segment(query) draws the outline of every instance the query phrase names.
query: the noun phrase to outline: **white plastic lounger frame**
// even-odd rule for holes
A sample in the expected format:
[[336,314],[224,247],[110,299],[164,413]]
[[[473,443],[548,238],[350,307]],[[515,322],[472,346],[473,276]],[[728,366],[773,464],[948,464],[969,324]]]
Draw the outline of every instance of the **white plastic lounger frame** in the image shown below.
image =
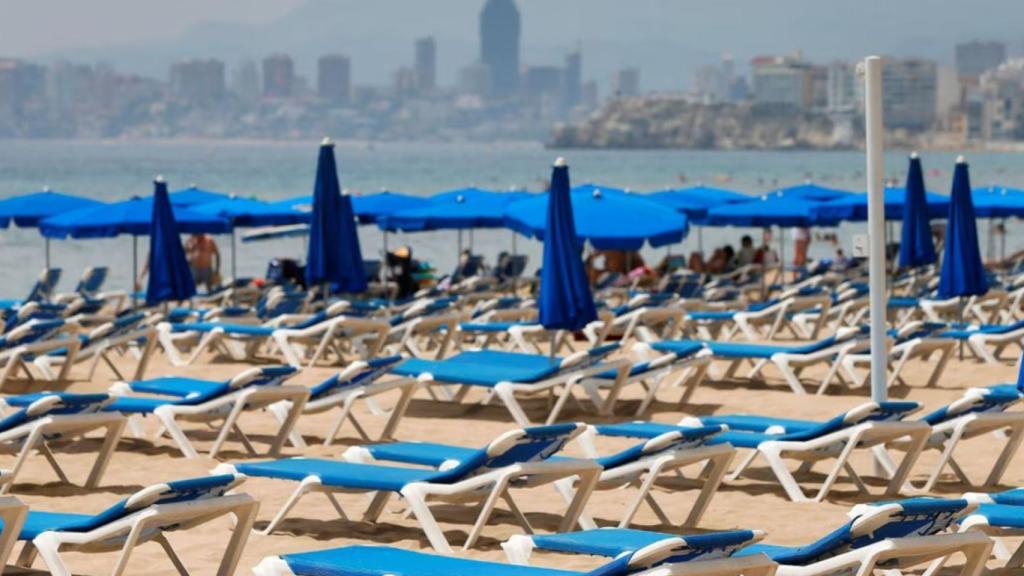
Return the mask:
[[[41,558],[52,576],[71,576],[71,572],[59,553],[63,550],[90,552],[121,552],[110,575],[119,576],[125,573],[132,551],[141,544],[154,541],[162,547],[178,573],[185,576],[189,573],[166,537],[165,532],[189,529],[227,515],[233,516],[234,525],[215,574],[219,576],[231,576],[235,573],[258,509],[258,502],[246,494],[233,494],[181,502],[159,503],[159,498],[169,487],[165,484],[157,484],[135,493],[125,501],[125,509],[136,511],[120,519],[85,532],[63,531],[42,532],[23,548],[16,564],[29,567],[37,556]],[[237,483],[245,479],[240,475]]]
[[[249,454],[257,454],[256,450],[239,426],[239,418],[243,412],[261,410],[283,401],[291,402],[291,410],[280,427],[268,451],[268,455],[275,456],[279,454],[301,414],[310,391],[302,386],[269,385],[251,386],[245,385],[260,375],[260,368],[253,368],[243,372],[230,380],[232,391],[202,403],[193,405],[169,403],[156,408],[152,413],[160,422],[161,428],[157,435],[167,432],[186,458],[198,458],[198,453],[181,427],[178,421],[200,422],[210,424],[221,422],[216,439],[210,449],[209,458],[216,458],[225,442],[233,431]],[[109,387],[112,394],[129,396],[132,392],[130,383],[120,382]]]
[[28,513],[28,506],[15,497],[5,496],[0,498],[0,522],[2,522],[2,529],[0,529],[0,575],[5,567],[17,542],[23,525]]
[[[0,351],[0,390],[10,378],[17,376],[20,370],[30,381],[36,381],[28,365],[33,358],[58,350],[64,350],[66,361],[55,378],[49,378],[54,382],[66,382],[72,364],[81,344],[76,335],[79,328],[77,323],[67,322],[52,331],[46,339],[32,340],[22,344],[16,343],[36,330],[34,322],[30,321],[13,329],[5,335],[6,341],[15,343],[10,347]],[[50,377],[45,371],[43,376]]]
[[[658,391],[666,385],[684,390],[676,405],[683,409],[703,381],[711,365],[713,355],[707,348],[689,356],[679,357],[673,353],[661,353],[654,350],[646,343],[635,343],[632,350],[639,356],[650,358],[648,369],[636,375],[627,373],[624,381],[617,386],[621,389],[635,382],[644,388],[646,394],[633,415],[638,417],[646,413],[650,406],[657,398]],[[616,383],[607,379],[586,378],[581,383],[595,406],[602,407],[599,413],[610,416],[614,411],[615,397],[601,398],[599,389]]]
[[390,326],[384,321],[352,317],[333,318],[304,329],[281,328],[274,331],[272,337],[287,363],[297,368],[302,368],[303,357],[308,357],[308,367],[313,367],[328,352],[333,351],[339,362],[346,358],[342,344],[362,346],[363,351],[358,355],[363,358],[375,358],[384,346]]
[[[57,356],[46,354],[38,355],[33,362],[51,380],[61,380],[53,374],[52,364],[60,363],[63,371],[65,365],[73,364],[85,360],[91,360],[87,374],[87,379],[91,380],[101,359],[107,365],[118,379],[140,380],[144,378],[145,371],[157,342],[157,329],[153,326],[141,324],[130,331],[104,335],[114,330],[112,321],[96,328],[89,334],[89,344],[79,349],[74,356],[63,355]],[[141,341],[142,345],[137,348],[138,356],[135,370],[130,377],[126,378],[109,355],[116,350],[128,349],[137,345]]]
[[[126,418],[119,413],[95,412],[78,414],[60,414],[31,419],[24,424],[0,433],[0,452],[17,455],[14,464],[0,473],[0,494],[6,494],[11,490],[20,471],[31,453],[37,451],[44,457],[62,482],[70,483],[69,478],[60,466],[47,443],[53,439],[83,436],[92,431],[100,429],[106,430],[103,441],[84,486],[88,488],[95,488],[99,483],[117,446],[127,422]],[[49,412],[62,404],[61,396],[55,394],[43,396],[24,409],[28,416]]]
[[[410,510],[419,522],[432,547],[440,553],[451,554],[453,550],[428,505],[432,502],[459,503],[480,502],[478,515],[463,547],[466,551],[474,546],[494,511],[499,499],[504,500],[525,531],[532,532],[532,528],[510,494],[510,488],[523,489],[552,483],[564,478],[578,477],[577,492],[563,516],[559,531],[571,530],[576,525],[602,470],[596,463],[583,459],[546,459],[532,462],[521,462],[483,472],[452,483],[411,482],[402,488],[400,494]],[[341,518],[349,519],[332,493],[366,493],[367,490],[336,487],[323,484],[317,476],[311,475],[303,479],[283,507],[260,534],[270,535],[305,494],[312,492],[323,492]],[[512,430],[500,436],[488,445],[488,455],[500,455],[519,442],[524,434],[523,430]],[[363,521],[376,523],[393,492],[377,491],[363,517]],[[233,465],[221,464],[213,470],[213,474],[237,473]],[[579,424],[579,432],[586,425]]]
[[[676,442],[676,434],[671,432],[651,439],[645,443],[644,452],[650,455],[633,462],[602,471],[594,490],[609,490],[622,489],[632,486],[636,487],[636,494],[629,501],[618,524],[620,528],[629,527],[643,503],[647,503],[663,525],[687,528],[696,527],[721,484],[736,453],[735,449],[729,444],[706,445],[693,448],[665,450],[664,446]],[[702,482],[697,498],[683,522],[674,522],[653,496],[652,491],[657,481],[670,473],[680,474],[682,468],[704,464],[696,479]],[[593,441],[598,434],[594,427],[589,427],[577,438],[585,454],[593,459],[599,456]],[[575,494],[571,479],[556,481],[556,487],[568,503]],[[579,521],[582,528],[593,529],[598,527],[591,517],[584,512]]]
[[[1005,541],[1005,537],[1013,537],[1024,536],[1024,529],[1014,529],[996,526],[992,526],[983,514],[972,514],[965,518],[959,525],[959,531],[964,533],[973,532],[979,532],[989,537],[993,545],[991,552],[992,556],[1005,563],[1000,570],[1012,570],[1024,567],[1024,540],[1020,543],[1015,551],[1011,553]],[[962,496],[969,501],[981,504],[990,504],[994,501],[989,494],[981,493],[967,493]],[[934,574],[942,566],[933,566],[927,576]],[[1024,507],[1020,507],[1023,515]]]
[[592,346],[600,345],[615,335],[622,343],[634,338],[640,342],[653,342],[666,339],[673,339],[681,337],[685,321],[685,309],[668,306],[660,306],[648,307],[644,306],[608,320],[600,320],[590,323],[584,328],[584,333]]
[[[889,353],[889,374],[887,386],[892,387],[896,385],[910,386],[903,376],[903,370],[909,361],[918,358],[932,366],[925,387],[930,388],[936,386],[955,350],[957,345],[956,341],[951,339],[921,337],[911,339],[898,344],[890,342]],[[842,358],[842,368],[852,382],[854,387],[862,387],[866,385],[871,371],[858,372],[859,367],[869,368],[870,358],[865,344],[863,351],[851,350]],[[824,393],[832,381],[826,381],[819,387],[818,394]],[[847,384],[842,378],[835,379],[841,385]],[[938,354],[938,360],[933,359],[934,354]]]
[[[340,413],[324,440],[324,446],[331,446],[346,421],[350,422],[364,441],[381,441],[393,438],[399,424],[420,384],[418,379],[393,376],[383,381],[373,380],[368,385],[345,387],[336,392],[320,398],[308,400],[302,409],[302,414],[320,414],[340,407]],[[354,406],[359,400],[366,400],[371,413],[384,413],[370,400],[376,396],[396,389],[400,389],[400,397],[390,412],[387,422],[378,437],[373,439],[351,411]],[[271,405],[268,409],[281,423],[285,422],[292,410],[292,403],[286,400]],[[367,369],[367,363],[363,361],[356,361],[337,374],[337,378],[342,381],[347,380]],[[306,448],[307,444],[298,430],[294,428],[289,435],[289,441],[296,448]]]
[[1024,327],[1002,333],[997,333],[980,331],[967,337],[967,342],[972,352],[980,359],[990,364],[999,364],[1001,360],[1001,355],[1006,348],[1016,345],[1024,353]]

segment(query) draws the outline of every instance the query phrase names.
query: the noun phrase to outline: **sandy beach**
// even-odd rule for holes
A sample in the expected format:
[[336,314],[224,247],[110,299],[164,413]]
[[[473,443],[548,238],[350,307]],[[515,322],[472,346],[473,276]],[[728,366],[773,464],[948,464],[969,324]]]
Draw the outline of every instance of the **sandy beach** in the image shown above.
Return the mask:
[[[141,487],[163,481],[206,474],[220,462],[252,460],[237,442],[230,442],[219,460],[182,458],[168,438],[125,439],[121,442],[99,490],[57,484],[43,458],[31,459],[13,493],[36,510],[97,512]],[[787,545],[808,542],[841,524],[851,506],[866,501],[851,482],[841,479],[826,501],[819,503],[791,503],[760,462],[748,478],[725,484],[716,496],[701,522],[701,529],[757,528],[767,531],[767,542]],[[340,520],[321,494],[307,495],[274,536],[251,535],[238,570],[245,575],[263,556],[325,548],[354,543],[391,545],[427,551],[429,547],[416,521],[403,515],[401,501],[393,499],[377,526],[358,521],[369,501],[362,495],[339,495],[339,500],[352,519]],[[686,415],[756,412],[784,417],[825,419],[866,400],[866,390],[844,395],[796,396],[774,374],[765,382],[705,380],[683,413],[675,405],[679,390],[663,390],[650,419],[673,424]],[[399,439],[443,442],[476,447],[514,426],[503,409],[493,406],[442,404],[420,392],[398,430]],[[891,390],[891,397],[917,400],[930,410],[956,399],[968,387],[1014,381],[1013,365],[990,366],[969,359],[952,362],[936,389],[920,388],[927,367],[918,364],[909,371],[911,386]],[[193,574],[213,574],[231,524],[225,519],[169,537]],[[301,455],[338,458],[348,445],[359,443],[354,429],[344,428],[341,442],[326,448],[321,442],[336,413],[303,417],[298,426],[311,445]],[[517,493],[517,499],[538,531],[554,531],[564,504],[553,489],[543,488]],[[521,530],[509,513],[501,512],[486,528],[477,548],[459,553],[479,559],[505,560],[499,543]],[[247,366],[209,358],[194,366],[174,368],[157,352],[147,375],[177,374],[207,378],[228,378]],[[241,487],[261,502],[257,527],[263,527],[289,496],[294,484],[251,478]],[[987,472],[998,449],[983,436],[961,448],[958,461],[978,480]],[[158,545],[149,543],[134,553],[127,573],[157,575],[176,573]],[[596,492],[586,509],[604,526],[617,521],[628,497],[625,491]],[[93,441],[61,448],[58,456],[74,482],[81,484],[91,464]],[[678,483],[659,486],[655,495],[675,521],[682,522],[696,491],[681,491]],[[455,546],[461,546],[475,516],[471,510],[453,508],[438,515],[447,537]],[[104,574],[110,570],[115,554],[65,555],[76,574]],[[567,419],[591,422],[629,419],[639,400],[635,389],[628,391],[615,419],[599,418],[571,407]],[[273,427],[268,413],[251,413],[244,416],[243,427],[258,442],[267,438]],[[114,374],[101,366],[91,381],[74,381],[72,391],[105,391]],[[594,566],[593,558],[537,555],[538,562],[565,568]],[[304,370],[292,382],[311,386],[333,373],[329,367]],[[661,525],[648,507],[638,514],[636,526],[670,532],[677,528]],[[1008,486],[1024,486],[1024,464],[1017,460],[1009,469],[1003,483]],[[957,495],[968,489],[948,475],[933,494]],[[912,478],[922,480],[939,455],[933,451],[922,455]],[[209,447],[214,433],[187,424],[200,451]],[[384,423],[382,418],[369,414],[361,403],[357,417],[374,432]],[[872,464],[860,455],[853,461],[858,470],[870,472]],[[602,441],[598,448],[608,451],[624,446],[625,442]],[[539,418],[544,409],[542,400],[531,414]],[[154,433],[156,424],[149,420],[146,431]],[[85,367],[78,366],[73,374],[79,378]],[[288,446],[285,455],[301,454]],[[870,483],[877,494],[881,482]],[[385,407],[393,397],[383,397]]]

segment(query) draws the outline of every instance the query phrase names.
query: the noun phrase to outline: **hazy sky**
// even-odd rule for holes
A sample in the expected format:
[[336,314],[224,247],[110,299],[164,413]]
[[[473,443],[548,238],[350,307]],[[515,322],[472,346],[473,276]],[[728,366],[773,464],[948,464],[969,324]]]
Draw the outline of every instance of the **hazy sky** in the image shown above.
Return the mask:
[[280,17],[302,4],[303,0],[28,0],[0,0],[0,54],[22,56],[63,49],[121,44],[131,44],[172,39],[190,27],[212,19],[255,24],[264,23]]
[[[976,39],[1004,40],[1015,54],[1024,46],[1024,0],[516,0],[522,14],[523,64],[561,64],[567,52],[579,46],[583,52],[583,76],[606,84],[615,69],[640,66],[644,89],[675,90],[686,88],[696,67],[716,62],[721,52],[734,53],[740,73],[753,55],[789,53],[800,48],[810,60],[857,59],[870,54],[925,57],[951,63],[955,42]],[[355,84],[387,84],[398,67],[411,65],[413,40],[429,34],[437,38],[439,82],[454,83],[459,69],[475,60],[478,53],[477,19],[483,0],[0,0],[0,56],[19,56],[45,61],[61,58],[87,62],[104,61],[124,70],[165,78],[170,62],[188,57],[217,57],[226,61],[230,70],[244,60],[257,60],[274,51],[292,54],[298,72],[312,79],[317,57],[333,51],[351,56]]]

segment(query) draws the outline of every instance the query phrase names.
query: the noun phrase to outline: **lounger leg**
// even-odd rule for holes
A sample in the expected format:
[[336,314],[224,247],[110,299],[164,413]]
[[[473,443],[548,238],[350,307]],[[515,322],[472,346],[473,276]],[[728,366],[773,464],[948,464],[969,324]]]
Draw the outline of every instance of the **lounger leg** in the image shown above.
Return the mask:
[[[54,537],[54,532],[44,532],[35,538],[32,542],[39,556],[43,561],[52,576],[71,576],[71,573],[63,561],[59,554],[59,544]],[[123,569],[120,571],[115,568],[112,576],[118,576]]]
[[265,529],[258,532],[262,535],[270,535],[286,517],[291,510],[306,493],[321,485],[319,479],[312,477],[308,477],[302,481],[283,506],[269,523]]
[[11,490],[17,477],[27,458],[31,451],[41,444],[43,440],[42,432],[40,427],[35,427],[23,442],[14,464],[6,476],[4,484],[0,484],[0,494],[6,494]]
[[31,541],[26,541],[16,560],[15,565],[26,568],[30,568],[38,556],[38,550]]
[[181,428],[175,420],[174,412],[163,409],[167,406],[162,406],[155,409],[153,413],[160,421],[165,431],[170,435],[172,439],[177,445],[179,449],[186,458],[198,458],[198,453],[189,441],[187,437]]
[[506,489],[502,497],[508,506],[510,510],[527,534],[533,534],[534,530],[532,526],[507,489]]
[[[215,458],[229,435],[235,427],[239,416],[244,409],[245,402],[241,400],[235,403],[228,415],[225,419],[221,427],[213,445],[210,450],[209,454],[210,458]],[[246,447],[252,452],[251,446]]]
[[[556,490],[562,497],[567,504],[571,504],[575,496],[574,484],[576,481],[576,477],[562,478],[553,483]],[[579,514],[578,522],[581,529],[586,530],[596,529],[598,526],[591,516],[584,511]]]
[[[271,405],[267,409],[280,424],[284,423],[290,410],[290,402],[286,401],[282,401]],[[302,436],[301,432],[296,428],[289,433],[288,439],[292,446],[301,450],[307,448],[307,444]]]
[[95,488],[99,483],[113,456],[127,423],[127,418],[121,418],[107,426],[107,432],[102,445],[86,482],[86,487],[91,488]]
[[0,498],[0,520],[2,520],[2,533],[0,533],[0,570],[6,565],[17,541],[28,512],[28,508],[15,498],[11,497]]
[[696,527],[714,496],[717,492],[737,451],[733,450],[719,455],[712,456],[704,467],[701,476],[705,480],[696,501],[683,525],[685,527]]
[[575,487],[575,495],[564,515],[559,530],[561,532],[572,531],[577,524],[586,504],[597,485],[600,475],[600,470],[595,470],[587,472],[582,472],[578,474],[578,480]]
[[950,463],[953,451],[961,440],[964,431],[963,428],[958,426],[944,444],[943,450],[938,462],[921,489],[926,492],[930,492],[938,480],[946,465]]
[[926,384],[927,388],[936,387],[939,379],[942,375],[948,362],[953,355],[954,347],[950,346],[941,350],[941,355],[932,372]]
[[298,355],[292,346],[287,337],[284,333],[277,331],[271,334],[273,340],[277,346],[285,360],[289,365],[295,368],[302,368],[302,362]]
[[183,564],[164,534],[160,533],[153,538],[162,548],[179,574],[181,576],[189,576],[189,573]]
[[905,454],[893,476],[885,492],[885,496],[896,496],[902,490],[909,475],[914,465],[925,447],[930,431],[926,429],[910,437],[908,441],[908,447]]
[[[301,415],[306,402],[308,398],[308,392],[303,388],[301,389],[295,389],[295,395],[289,400],[291,409],[288,413],[284,423],[282,424],[271,445],[268,452],[270,456],[278,456],[291,433],[295,430],[298,420]],[[240,406],[239,414],[244,406]]]
[[253,526],[258,508],[258,502],[250,497],[247,502],[239,506],[234,512],[235,522],[231,537],[226,548],[217,572],[217,576],[230,576],[236,573],[237,566]]
[[857,446],[859,442],[859,435],[854,435],[846,444],[837,458],[837,461],[821,486],[817,494],[813,500],[820,503],[827,495],[838,476],[840,471],[844,469],[850,455]]
[[1013,429],[1003,448],[1000,452],[999,456],[993,468],[985,481],[985,486],[993,486],[999,483],[1006,469],[1019,449],[1024,438],[1024,425],[1018,423],[1012,427]]
[[530,426],[530,421],[525,412],[515,398],[514,391],[508,383],[501,382],[494,387],[495,394],[500,398],[515,421],[521,426]]
[[631,524],[642,503],[649,498],[649,501],[662,522],[668,523],[665,518],[660,518],[663,514],[657,502],[650,498],[650,491],[657,479],[659,471],[657,465],[648,469],[644,476],[635,496],[628,504],[618,525],[619,528],[628,528]]
[[534,547],[532,538],[524,535],[513,535],[507,541],[502,543],[501,545],[505,552],[509,563],[517,565],[529,565],[529,561]]
[[425,495],[417,484],[408,484],[400,491],[408,504],[410,509],[418,521],[432,547],[440,553],[449,555],[453,553],[452,549],[427,504]]
[[394,438],[398,426],[407,411],[413,397],[420,386],[421,380],[411,380],[402,386],[401,394],[397,404],[393,407],[390,415],[378,440],[384,440]]
[[371,501],[369,506],[365,512],[363,518],[364,521],[375,523],[383,512],[386,505],[391,496],[391,492],[387,491],[377,491],[371,495]]
[[38,449],[39,453],[45,458],[62,483],[67,484],[71,483],[68,477],[60,465],[52,451],[44,440],[39,444]]
[[[755,452],[760,452],[768,463],[791,501],[798,502],[803,502],[812,501],[803,492],[793,475],[786,466],[785,462],[782,460],[780,451],[770,442],[763,442]],[[819,498],[824,495],[820,491],[818,495]]]
[[755,459],[759,453],[759,451],[755,449],[748,452],[747,456],[744,456],[732,473],[726,475],[726,480],[733,481],[740,477]]
[[494,487],[484,502],[464,545],[462,550],[469,550],[474,546],[480,535],[484,527],[493,514],[494,509],[498,501],[507,490],[507,485],[505,480],[500,480]]

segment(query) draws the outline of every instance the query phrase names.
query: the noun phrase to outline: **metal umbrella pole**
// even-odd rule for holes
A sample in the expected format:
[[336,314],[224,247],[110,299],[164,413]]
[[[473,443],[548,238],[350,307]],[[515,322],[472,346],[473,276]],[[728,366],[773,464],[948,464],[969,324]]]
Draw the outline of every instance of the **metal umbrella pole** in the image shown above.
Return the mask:
[[137,235],[132,234],[132,277],[130,281],[130,285],[132,297],[132,305],[133,311],[137,306],[137,296],[138,290],[136,286],[138,279],[137,250]]
[[864,61],[863,68],[865,91],[866,172],[868,180],[868,223],[870,254],[869,263],[870,351],[871,368],[870,377],[872,401],[881,402],[887,400],[887,366],[886,317],[887,303],[885,269],[884,180],[884,135],[882,99],[882,58],[871,56]]
[[51,266],[50,238],[45,236],[44,240],[45,246],[45,264],[46,270],[50,270]]

